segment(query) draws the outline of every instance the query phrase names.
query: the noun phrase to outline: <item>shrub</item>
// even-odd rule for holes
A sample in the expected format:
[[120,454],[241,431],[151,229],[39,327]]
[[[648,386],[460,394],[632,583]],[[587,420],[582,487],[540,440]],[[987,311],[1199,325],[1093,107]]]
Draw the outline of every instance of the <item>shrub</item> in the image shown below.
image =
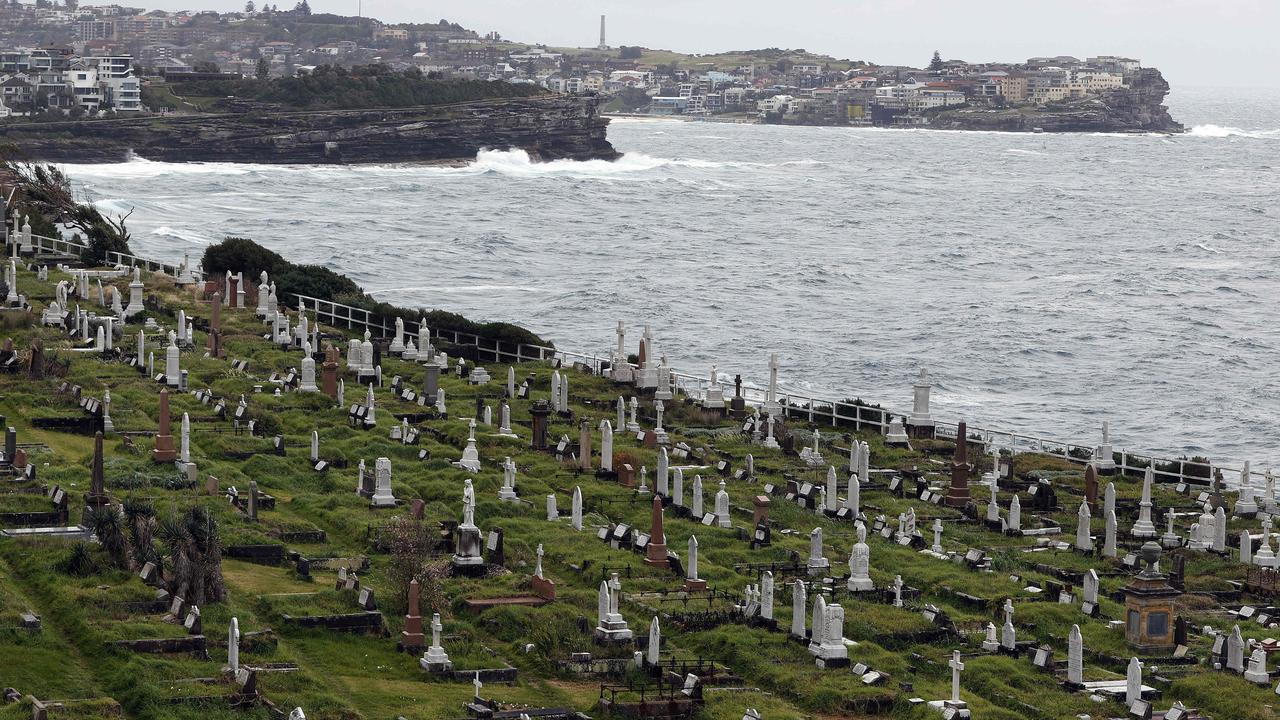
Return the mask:
[[386,321],[398,317],[409,319],[421,318],[433,329],[467,333],[503,343],[550,346],[551,344],[524,328],[505,322],[477,323],[458,314],[440,310],[407,309],[377,301],[365,294],[358,284],[346,276],[320,265],[296,265],[248,238],[229,237],[205,249],[201,264],[204,273],[215,274],[243,272],[247,278],[255,279],[265,270],[276,285],[278,297],[285,303],[295,293],[365,309]]
[[78,541],[72,548],[67,557],[59,564],[58,569],[62,572],[72,576],[84,577],[96,573],[98,569],[86,543]]

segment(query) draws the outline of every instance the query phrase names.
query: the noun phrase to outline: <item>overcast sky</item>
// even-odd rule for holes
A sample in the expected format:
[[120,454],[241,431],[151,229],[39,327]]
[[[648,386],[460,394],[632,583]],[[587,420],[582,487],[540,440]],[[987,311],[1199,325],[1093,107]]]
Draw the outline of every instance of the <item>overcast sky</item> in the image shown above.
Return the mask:
[[[1174,85],[1280,86],[1280,46],[1275,37],[1280,25],[1280,0],[987,0],[970,4],[953,0],[804,0],[794,3],[771,0],[474,0],[309,0],[314,11],[355,14],[361,1],[364,14],[387,21],[434,21],[443,17],[483,33],[496,30],[508,39],[568,46],[594,46],[598,38],[598,15],[608,15],[608,42],[690,52],[709,52],[767,47],[795,48],[888,64],[923,65],[936,48],[947,59],[1018,61],[1034,55],[1124,55],[1140,58],[1145,65],[1159,67]],[[150,0],[165,9],[191,8],[191,0]],[[219,9],[242,7],[244,0],[205,0]]]

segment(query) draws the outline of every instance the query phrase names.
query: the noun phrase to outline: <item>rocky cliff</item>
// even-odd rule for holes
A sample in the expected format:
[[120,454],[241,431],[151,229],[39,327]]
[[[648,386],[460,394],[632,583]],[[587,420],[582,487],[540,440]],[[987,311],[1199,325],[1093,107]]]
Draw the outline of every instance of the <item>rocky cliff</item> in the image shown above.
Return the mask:
[[512,98],[427,107],[360,110],[213,114],[0,125],[0,142],[14,143],[27,158],[70,163],[120,162],[132,156],[168,162],[343,163],[378,163],[470,160],[482,149],[523,149],[536,159],[614,159],[619,155],[606,138],[607,119],[599,116],[597,99],[547,95],[528,98]]
[[968,108],[941,111],[931,118],[930,126],[941,129],[1010,131],[1081,132],[1181,132],[1185,129],[1171,117],[1163,103],[1170,87],[1157,68],[1145,68],[1138,71],[1130,81],[1129,87],[1110,91],[1105,94],[1055,103],[1041,107],[1027,106],[1000,109]]

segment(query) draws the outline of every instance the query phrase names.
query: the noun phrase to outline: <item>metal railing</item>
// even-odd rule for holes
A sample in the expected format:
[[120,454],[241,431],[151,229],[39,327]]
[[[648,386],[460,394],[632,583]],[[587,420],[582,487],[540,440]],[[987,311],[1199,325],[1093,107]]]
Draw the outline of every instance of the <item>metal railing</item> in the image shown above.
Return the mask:
[[[834,427],[849,426],[857,430],[872,428],[884,435],[894,417],[906,419],[909,413],[850,401],[779,390],[776,396],[783,417],[802,418],[815,425],[820,422]],[[429,332],[434,339],[472,348],[480,361],[517,363],[558,359],[563,363],[579,363],[595,374],[602,374],[608,356],[522,343],[506,342],[450,329],[432,328]],[[1227,486],[1239,486],[1240,468],[1192,461],[1121,449],[1113,454],[1116,471],[1127,476],[1141,476],[1150,465],[1158,481],[1204,483],[1217,471],[1223,471]],[[1096,461],[1096,446],[970,425],[966,433],[994,449],[1042,453],[1080,464]],[[347,330],[376,332],[380,337],[395,333],[395,320],[365,309],[295,293],[299,305],[315,315],[316,321]],[[114,251],[106,255],[111,264],[134,267],[177,277],[181,266]],[[710,379],[671,369],[673,391],[694,398],[705,398]],[[30,244],[38,250],[78,255],[90,249],[88,245],[72,240],[32,234]],[[768,398],[768,389],[743,382],[741,394],[748,405],[763,406]],[[955,423],[934,421],[936,437],[954,439],[958,429]],[[405,333],[416,337],[420,329],[418,320],[402,320]],[[192,277],[202,282],[202,272],[191,268]]]
[[[485,361],[518,363],[559,359],[563,362],[580,363],[590,368],[593,373],[599,374],[604,364],[601,356],[536,345],[501,341],[469,333],[447,329],[429,328],[430,336],[434,339],[445,341],[455,345],[464,345],[475,349],[477,358]],[[299,303],[315,315],[317,322],[326,322],[333,327],[343,327],[350,330],[376,332],[381,336],[395,334],[395,318],[387,318],[365,309],[294,293]],[[416,338],[421,327],[418,320],[403,320],[403,327],[406,337]]]
[[61,238],[55,238],[32,234],[30,245],[40,251],[44,251],[78,256],[89,250],[89,246],[75,241]]
[[[126,253],[108,251],[105,255],[106,262],[111,265],[131,267],[139,267],[148,272],[158,272],[176,278],[181,273],[181,266],[154,260]],[[79,256],[89,251],[90,247],[77,239],[57,238],[32,234],[29,245],[39,252],[48,252]],[[191,275],[197,281],[203,281],[204,275],[202,271],[195,268],[189,268]]]
[[[837,428],[843,423],[859,430],[870,427],[883,434],[894,417],[907,418],[909,414],[865,404],[779,390],[776,397],[784,417],[802,417],[812,424],[821,422]],[[430,331],[434,338],[474,348],[477,359],[516,363],[557,359],[564,363],[580,363],[595,374],[601,374],[607,357],[537,345],[501,341],[464,332],[437,328]],[[1158,481],[1204,483],[1218,471],[1222,471],[1227,485],[1238,487],[1242,469],[1120,449],[1114,462],[1117,473],[1139,477],[1150,465]],[[1041,453],[1081,464],[1096,460],[1096,446],[969,425],[966,433],[993,448]],[[331,327],[389,335],[395,332],[395,320],[365,309],[295,293],[299,303],[315,314],[317,322],[326,321]],[[135,267],[176,277],[181,267],[125,253],[107,252],[107,259],[111,264]],[[75,240],[31,234],[29,244],[39,250],[79,255],[89,250],[88,245]],[[670,369],[674,390],[690,397],[705,398],[710,379]],[[743,398],[750,405],[763,406],[768,398],[767,389],[745,383],[741,385]],[[937,437],[956,438],[957,424],[935,421],[934,427]],[[406,334],[418,335],[419,321],[401,320]],[[204,273],[191,267],[190,272],[197,281],[203,281]]]
[[[148,272],[156,272],[167,275],[176,279],[181,274],[181,265],[176,265],[144,258],[130,254],[112,251],[108,251],[105,258],[109,264],[133,267],[139,267]],[[200,270],[193,268],[188,268],[192,278],[199,282],[204,281],[204,273]]]
[[[911,413],[844,400],[779,390],[776,397],[784,417],[803,418],[812,423],[851,426],[857,430],[872,428],[883,435],[894,417],[907,419]],[[452,330],[431,329],[432,337],[475,348],[478,357],[498,362],[546,361],[553,359],[581,363],[599,375],[608,359],[604,356],[534,345],[504,342]],[[1159,456],[1151,453],[1114,450],[1116,472],[1140,478],[1148,466],[1154,466],[1156,481],[1206,483],[1216,470],[1224,472],[1225,485],[1239,485],[1240,468]],[[1041,453],[1082,465],[1097,461],[1095,445],[968,425],[967,434],[994,449]],[[394,318],[382,317],[371,311],[304,295],[294,294],[320,321],[327,320],[331,326],[387,335],[394,333]],[[710,378],[672,370],[673,390],[695,398],[704,398]],[[742,383],[742,396],[749,406],[763,406],[768,396],[767,388]],[[958,428],[956,423],[934,421],[936,437],[954,440]],[[418,332],[418,321],[403,320],[405,334]],[[975,464],[983,465],[980,457]]]

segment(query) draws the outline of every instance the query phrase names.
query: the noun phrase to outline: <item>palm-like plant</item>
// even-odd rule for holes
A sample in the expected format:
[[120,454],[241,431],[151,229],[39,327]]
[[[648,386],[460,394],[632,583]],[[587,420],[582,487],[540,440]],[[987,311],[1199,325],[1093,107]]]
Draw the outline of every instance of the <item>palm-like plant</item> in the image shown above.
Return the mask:
[[123,530],[121,517],[114,507],[107,505],[89,509],[86,519],[88,526],[93,532],[110,558],[113,565],[121,569],[130,569],[129,544]]
[[148,562],[160,564],[161,558],[154,548],[153,539],[153,528],[155,520],[155,513],[154,508],[149,501],[133,498],[127,498],[123,504],[123,510],[132,548],[133,562],[139,567]]
[[221,571],[221,549],[216,523],[205,506],[192,506],[185,514],[162,519],[157,525],[157,534],[166,550],[170,570],[169,591],[197,605],[220,601],[225,597],[225,586]]

